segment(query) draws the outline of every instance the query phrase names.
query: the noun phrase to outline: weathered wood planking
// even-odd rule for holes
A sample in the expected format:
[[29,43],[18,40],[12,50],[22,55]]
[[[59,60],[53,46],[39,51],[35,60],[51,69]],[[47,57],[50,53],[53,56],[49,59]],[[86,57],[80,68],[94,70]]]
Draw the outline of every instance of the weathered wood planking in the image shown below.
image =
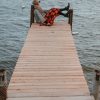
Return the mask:
[[94,100],[93,97],[87,96],[74,96],[72,97],[51,97],[53,98],[49,97],[38,97],[24,98],[10,98],[7,100]]
[[90,95],[88,88],[78,57],[73,39],[71,32],[71,30],[70,25],[63,22],[64,23],[57,23],[53,26],[49,27],[44,26],[40,26],[36,24],[32,24],[32,25],[28,33],[24,46],[20,55],[13,74],[8,88],[8,99],[6,100],[95,100]]

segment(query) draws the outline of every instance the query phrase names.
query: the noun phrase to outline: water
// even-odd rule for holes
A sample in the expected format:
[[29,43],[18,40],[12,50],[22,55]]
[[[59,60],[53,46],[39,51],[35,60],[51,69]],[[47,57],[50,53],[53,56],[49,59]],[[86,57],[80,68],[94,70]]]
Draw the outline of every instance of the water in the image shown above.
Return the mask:
[[[67,5],[67,2],[70,2],[72,7],[73,7],[74,11],[73,31],[73,34],[78,52],[81,64],[82,64],[83,68],[91,93],[93,93],[94,77],[94,69],[100,69],[100,25],[100,0],[56,0],[41,0],[41,5],[44,9],[48,9],[52,7],[63,7]],[[5,68],[7,71],[8,81],[9,81],[13,71],[15,65],[19,55],[22,47],[24,43],[29,28],[30,16],[30,8],[32,0],[1,0],[0,5],[0,68]],[[61,19],[64,17],[58,17]]]

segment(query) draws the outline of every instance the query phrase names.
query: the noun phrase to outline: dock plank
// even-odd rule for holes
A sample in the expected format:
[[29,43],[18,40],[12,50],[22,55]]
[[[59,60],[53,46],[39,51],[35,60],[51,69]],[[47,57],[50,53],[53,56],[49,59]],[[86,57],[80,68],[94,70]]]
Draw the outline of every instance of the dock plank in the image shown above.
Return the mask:
[[33,97],[29,98],[10,98],[7,100],[94,100],[94,98],[89,96],[75,96],[71,97],[37,97],[31,98]]

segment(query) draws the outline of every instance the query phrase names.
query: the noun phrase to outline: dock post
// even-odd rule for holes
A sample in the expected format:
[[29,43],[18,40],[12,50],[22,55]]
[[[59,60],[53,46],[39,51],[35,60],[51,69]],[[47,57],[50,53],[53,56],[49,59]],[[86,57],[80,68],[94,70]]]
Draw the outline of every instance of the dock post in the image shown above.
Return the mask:
[[95,97],[95,100],[100,100],[100,71],[99,70],[95,70],[96,74],[96,89],[94,97]]
[[30,16],[30,28],[33,22],[34,24],[34,5],[31,5],[31,9]]
[[7,96],[7,86],[6,75],[6,71],[4,69],[0,69],[0,100],[6,100]]
[[68,23],[70,24],[71,28],[72,31],[72,27],[73,17],[73,9],[69,9],[69,18]]

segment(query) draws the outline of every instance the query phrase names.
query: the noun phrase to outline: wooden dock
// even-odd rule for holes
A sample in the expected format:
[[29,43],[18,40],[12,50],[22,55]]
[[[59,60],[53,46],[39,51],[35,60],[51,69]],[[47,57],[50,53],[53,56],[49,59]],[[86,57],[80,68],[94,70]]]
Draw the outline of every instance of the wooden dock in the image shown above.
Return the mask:
[[73,38],[71,33],[71,29],[70,25],[64,22],[59,22],[61,23],[56,23],[52,26],[40,26],[37,24],[32,24],[32,25],[28,33],[28,35],[25,43],[23,47],[17,63],[12,76],[10,83],[8,87],[7,96],[8,96],[7,100],[94,100],[94,98],[90,95],[86,80],[85,80],[81,65],[80,64],[76,49]]

